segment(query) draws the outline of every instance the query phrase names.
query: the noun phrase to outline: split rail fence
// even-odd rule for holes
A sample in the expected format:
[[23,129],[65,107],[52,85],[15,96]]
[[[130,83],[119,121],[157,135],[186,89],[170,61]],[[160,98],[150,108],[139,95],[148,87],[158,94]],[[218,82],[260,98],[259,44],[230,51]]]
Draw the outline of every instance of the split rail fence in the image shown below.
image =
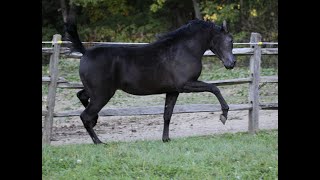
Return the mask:
[[[250,43],[233,43],[236,44],[250,44],[249,48],[233,48],[233,54],[237,56],[242,55],[251,55],[250,60],[250,73],[249,77],[245,78],[211,81],[205,81],[220,86],[240,84],[249,83],[248,104],[229,104],[230,111],[248,110],[249,123],[248,130],[251,133],[256,133],[259,129],[259,109],[278,110],[278,103],[259,103],[259,83],[278,83],[278,76],[260,76],[261,66],[261,55],[278,55],[278,48],[262,48],[261,45],[266,44],[276,44],[278,43],[261,42],[261,35],[258,33],[251,33]],[[49,77],[42,77],[42,83],[48,86],[47,104],[46,109],[42,111],[42,115],[45,116],[42,142],[45,144],[50,144],[52,131],[53,119],[55,117],[62,117],[79,116],[83,110],[76,110],[60,112],[54,112],[56,92],[57,88],[78,89],[82,89],[83,87],[82,83],[74,82],[68,82],[63,78],[58,76],[59,70],[58,66],[60,53],[69,56],[67,57],[81,58],[82,54],[80,53],[74,53],[70,54],[70,48],[61,47],[61,43],[70,43],[68,42],[61,41],[61,35],[57,34],[53,36],[52,42],[41,42],[44,43],[52,43],[52,48],[42,48],[42,53],[51,54],[49,66]],[[101,116],[122,116],[149,115],[162,114],[164,106],[150,106],[147,107],[102,109],[99,114]],[[186,105],[176,105],[173,113],[184,113],[207,112],[216,112],[221,111],[220,104],[190,104]],[[147,44],[145,43],[109,43],[99,42],[99,44]],[[214,56],[214,54],[210,51],[206,51],[203,56]]]

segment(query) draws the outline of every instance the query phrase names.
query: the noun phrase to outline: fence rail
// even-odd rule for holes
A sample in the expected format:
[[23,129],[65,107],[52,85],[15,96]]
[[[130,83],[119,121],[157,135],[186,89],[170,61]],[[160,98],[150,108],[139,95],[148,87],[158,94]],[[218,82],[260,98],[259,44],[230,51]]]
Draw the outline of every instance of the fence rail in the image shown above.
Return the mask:
[[[217,86],[234,85],[239,84],[243,84],[248,83],[252,81],[252,78],[239,78],[235,79],[220,80],[212,81],[205,81],[203,82],[215,84]],[[69,82],[65,79],[61,77],[57,80],[57,86],[58,88],[77,89],[82,89],[83,87],[82,83],[78,82]],[[260,78],[260,82],[263,83],[278,83],[278,77],[276,76],[261,76]],[[50,77],[42,77],[42,82],[43,84],[47,84],[50,83]]]
[[[261,42],[261,35],[258,33],[252,33],[251,36],[250,43],[233,43],[236,44],[247,44],[251,46],[248,48],[234,48],[232,53],[238,56],[241,55],[251,55],[250,60],[250,73],[249,77],[245,78],[230,79],[226,80],[206,81],[207,83],[211,83],[220,86],[240,84],[249,83],[249,104],[229,104],[230,111],[248,110],[249,114],[249,126],[248,130],[251,134],[257,132],[259,128],[259,109],[273,110],[278,109],[278,103],[259,103],[259,90],[262,86],[259,83],[278,83],[278,76],[260,76],[261,55],[278,55],[278,48],[261,48],[261,45],[266,44],[279,44],[272,42],[271,43],[265,42]],[[60,35],[54,35],[53,42],[59,42],[57,43],[52,43],[51,41],[53,47],[46,47],[41,49],[44,54],[51,54],[50,61],[50,77],[42,77],[42,83],[49,86],[49,91],[47,99],[47,109],[42,111],[42,115],[45,116],[43,135],[43,144],[50,144],[51,140],[53,117],[62,117],[79,116],[83,109],[59,112],[54,112],[55,100],[55,93],[57,88],[78,89],[82,89],[83,87],[82,83],[78,82],[69,82],[65,79],[61,77],[58,77],[58,67],[59,55],[63,55],[69,57],[79,58],[83,55],[80,53],[70,53],[70,49],[65,47],[59,47],[63,42]],[[114,108],[102,109],[99,113],[100,116],[123,116],[148,115],[163,114],[164,106],[150,106],[148,107]],[[217,112],[222,110],[220,104],[191,104],[187,105],[176,105],[172,113],[183,113],[206,112]],[[214,56],[215,54],[210,51],[206,51],[203,56]],[[148,43],[124,43],[125,44],[131,44],[139,45]],[[96,44],[108,44],[100,42]],[[122,43],[115,43],[118,44],[124,44]],[[108,43],[111,44],[116,44],[114,43]]]
[[[127,45],[139,45],[150,44],[148,43],[138,43],[130,42],[132,43],[124,42],[81,42],[84,44],[108,44],[112,45],[116,44]],[[278,42],[251,42],[247,43],[233,43],[233,45],[264,45],[278,45]],[[69,44],[73,42],[69,41],[42,41],[42,44],[56,44],[54,43],[61,44]]]
[[[125,116],[148,115],[154,115],[163,114],[164,108],[163,106],[149,106],[147,107],[141,107],[119,108],[111,108],[103,109],[99,112],[99,116]],[[221,110],[221,106],[217,104],[190,104],[186,105],[175,105],[173,112],[174,113],[185,113],[206,112],[220,112]],[[79,116],[85,108],[81,108],[83,109],[66,111],[54,113],[54,117],[66,117]],[[252,109],[252,105],[250,104],[230,104],[229,107],[229,111],[233,111],[248,110]],[[260,108],[266,110],[273,110],[278,108],[278,104],[276,103],[262,103],[261,105],[260,103]],[[42,115],[45,116],[47,113],[47,111],[42,111]]]
[[[234,55],[252,55],[254,52],[254,48],[234,48],[232,51]],[[79,58],[83,56],[82,55],[81,53],[72,53],[70,52],[70,48],[64,47],[62,47],[60,51],[60,54],[66,55],[69,57]],[[270,55],[274,54],[274,55],[278,54],[278,48],[262,48],[261,50],[263,55]],[[51,54],[54,52],[53,48],[49,48],[46,47],[41,49],[44,54]],[[208,50],[204,53],[204,56],[215,56],[215,55],[212,51]]]

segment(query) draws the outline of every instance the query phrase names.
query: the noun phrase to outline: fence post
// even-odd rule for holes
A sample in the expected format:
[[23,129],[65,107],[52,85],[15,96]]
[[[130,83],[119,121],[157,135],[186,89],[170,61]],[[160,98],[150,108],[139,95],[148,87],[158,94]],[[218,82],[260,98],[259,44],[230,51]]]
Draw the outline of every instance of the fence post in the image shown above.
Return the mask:
[[50,65],[49,63],[50,71],[50,80],[48,89],[47,104],[46,109],[47,107],[47,113],[45,117],[43,134],[42,141],[43,144],[50,144],[51,140],[52,127],[53,123],[53,117],[55,102],[56,90],[57,86],[58,74],[58,66],[60,50],[60,45],[57,41],[61,41],[61,35],[57,34],[56,33],[53,37],[53,53],[50,58]]
[[[258,131],[259,127],[259,112],[260,108],[259,103],[259,88],[260,76],[261,56],[261,49],[260,45],[256,44],[254,44],[250,46],[255,49],[254,50],[254,54],[250,57],[250,76],[252,80],[249,84],[249,103],[251,103],[252,107],[253,108],[249,110],[249,124],[248,129],[249,133],[254,133]],[[261,35],[258,33],[251,33],[250,42],[252,43],[256,43],[261,42]]]

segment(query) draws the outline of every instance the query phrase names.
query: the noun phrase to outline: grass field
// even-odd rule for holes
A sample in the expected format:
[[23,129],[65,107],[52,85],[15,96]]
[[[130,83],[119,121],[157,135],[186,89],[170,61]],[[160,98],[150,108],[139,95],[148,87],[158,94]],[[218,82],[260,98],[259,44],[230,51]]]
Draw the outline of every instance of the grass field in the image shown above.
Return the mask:
[[252,135],[245,133],[226,134],[210,136],[194,137],[175,139],[168,143],[163,143],[159,141],[116,142],[105,145],[95,145],[91,144],[81,145],[49,146],[43,146],[42,171],[43,179],[91,179],[184,179],[267,179],[278,179],[278,130],[261,131],[256,135]]

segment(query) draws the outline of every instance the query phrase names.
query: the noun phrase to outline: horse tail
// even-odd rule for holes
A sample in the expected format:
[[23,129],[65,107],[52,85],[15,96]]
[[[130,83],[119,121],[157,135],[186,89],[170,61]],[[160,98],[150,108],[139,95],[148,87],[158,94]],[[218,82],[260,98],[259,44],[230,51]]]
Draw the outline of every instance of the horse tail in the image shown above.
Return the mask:
[[80,40],[78,33],[76,24],[72,21],[68,21],[68,22],[64,24],[65,31],[67,34],[67,39],[71,41],[72,43],[72,50],[70,51],[75,51],[80,52],[84,55],[86,51],[86,50],[81,41]]

